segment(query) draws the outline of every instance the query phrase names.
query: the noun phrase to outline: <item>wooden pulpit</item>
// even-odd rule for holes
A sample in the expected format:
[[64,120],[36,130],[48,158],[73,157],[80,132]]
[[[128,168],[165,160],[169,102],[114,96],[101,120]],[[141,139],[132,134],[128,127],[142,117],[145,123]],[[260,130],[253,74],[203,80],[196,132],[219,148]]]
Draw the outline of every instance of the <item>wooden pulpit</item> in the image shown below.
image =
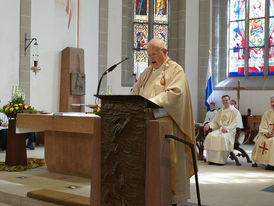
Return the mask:
[[120,205],[143,206],[164,206],[171,205],[171,196],[170,151],[169,140],[164,138],[164,134],[169,134],[170,128],[169,122],[152,120],[149,119],[149,108],[159,107],[152,102],[140,96],[132,95],[99,95],[101,102],[101,139],[95,139],[101,143],[96,152],[99,156],[93,158],[93,164],[97,161],[97,166],[92,167],[91,188],[91,206],[116,206]]

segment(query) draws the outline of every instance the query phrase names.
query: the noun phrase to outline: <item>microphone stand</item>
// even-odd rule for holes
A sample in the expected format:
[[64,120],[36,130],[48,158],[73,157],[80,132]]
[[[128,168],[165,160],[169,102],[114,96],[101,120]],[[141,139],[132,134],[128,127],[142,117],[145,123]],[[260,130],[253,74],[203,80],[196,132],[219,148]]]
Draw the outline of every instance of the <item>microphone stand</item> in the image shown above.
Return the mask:
[[108,73],[114,70],[117,66],[129,58],[127,56],[126,58],[119,62],[115,64],[106,70],[102,75],[99,81],[99,84],[98,84],[96,96],[100,94],[99,93],[101,82],[104,76]]

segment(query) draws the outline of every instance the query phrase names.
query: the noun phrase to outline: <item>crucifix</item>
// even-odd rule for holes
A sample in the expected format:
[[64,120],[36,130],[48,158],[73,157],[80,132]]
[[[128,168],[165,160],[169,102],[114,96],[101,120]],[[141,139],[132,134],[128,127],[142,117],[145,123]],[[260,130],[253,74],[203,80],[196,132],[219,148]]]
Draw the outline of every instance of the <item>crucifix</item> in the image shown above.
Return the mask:
[[245,88],[244,87],[240,87],[240,80],[238,80],[238,86],[236,87],[231,88],[234,90],[237,90],[237,94],[238,106],[238,110],[240,110],[240,90],[244,90]]

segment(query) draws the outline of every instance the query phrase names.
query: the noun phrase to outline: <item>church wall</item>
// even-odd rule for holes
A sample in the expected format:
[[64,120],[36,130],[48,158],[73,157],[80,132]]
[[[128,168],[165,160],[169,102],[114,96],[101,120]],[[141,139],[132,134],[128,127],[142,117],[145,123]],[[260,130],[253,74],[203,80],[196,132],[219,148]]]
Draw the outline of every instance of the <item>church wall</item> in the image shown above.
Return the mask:
[[12,85],[18,85],[19,81],[19,43],[20,11],[20,1],[14,0],[10,0],[8,1],[4,0],[0,0],[0,26],[1,30],[0,41],[1,48],[0,53],[1,58],[0,65],[0,90],[1,88],[0,97],[0,101],[1,99],[0,105],[1,107],[9,102],[11,99]]
[[[98,46],[99,32],[99,0],[80,0],[80,11],[79,16],[80,20],[79,41],[79,47],[84,49],[85,53],[85,62],[86,84],[86,93],[85,100],[86,104],[94,103],[95,101],[94,94],[96,94],[98,78],[98,50],[99,44]],[[86,107],[86,111],[90,111],[90,109]]]
[[206,111],[206,106],[204,105],[205,101],[205,95],[206,77],[208,66],[208,59],[210,47],[210,0],[200,0],[199,9],[199,74],[197,86],[198,86],[198,116],[197,121],[199,122],[203,122],[205,117]]
[[[108,56],[107,67],[106,69],[122,60],[122,47],[121,49],[122,41],[122,0],[116,0],[114,1],[109,1],[108,18]],[[109,85],[112,94],[129,94],[130,92],[131,87],[122,87],[121,84],[121,65],[119,65],[110,73],[108,73],[107,78],[107,88]]]
[[[62,50],[67,47],[77,47],[76,1],[69,1],[73,4],[71,6],[72,16],[70,26],[68,29],[68,24],[69,16],[66,12],[66,5],[67,1],[63,0],[51,0],[45,1],[41,0],[32,1],[32,12],[31,25],[32,37],[36,37],[38,39],[40,59],[39,64],[42,70],[35,76],[33,72],[31,75],[31,104],[39,110],[52,111],[59,111],[60,87],[61,55]],[[98,0],[96,1],[80,0],[80,17],[79,21],[80,27],[79,46],[85,50],[85,61],[86,81],[86,103],[92,103],[95,90],[94,88],[97,82],[98,62],[98,9]]]
[[197,0],[187,0],[186,3],[186,30],[185,51],[185,70],[186,76],[188,80],[189,85],[191,94],[192,103],[194,119],[197,121],[198,105],[198,44],[199,36],[198,38],[199,32],[199,1]]
[[[274,91],[272,90],[264,90],[266,91],[258,90],[251,90],[253,91],[247,90],[242,90],[240,93],[240,110],[241,114],[247,114],[247,109],[250,108],[251,110],[252,115],[259,115],[263,114],[266,110],[270,109],[270,97],[274,95]],[[214,91],[214,98],[217,105],[216,108],[222,107],[221,106],[221,96],[227,94],[232,98],[230,99],[235,99],[237,102],[237,93],[238,92],[229,90],[231,91],[216,90],[218,91]]]

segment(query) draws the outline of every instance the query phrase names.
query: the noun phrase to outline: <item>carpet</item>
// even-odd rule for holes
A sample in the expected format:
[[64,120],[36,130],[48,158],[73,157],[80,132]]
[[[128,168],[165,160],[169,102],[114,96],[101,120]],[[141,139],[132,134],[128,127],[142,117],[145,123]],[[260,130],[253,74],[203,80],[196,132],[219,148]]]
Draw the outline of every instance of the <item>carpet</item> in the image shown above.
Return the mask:
[[31,158],[27,158],[27,166],[17,165],[19,166],[13,166],[5,165],[5,162],[0,162],[0,171],[16,172],[20,172],[25,170],[27,169],[31,169],[36,168],[40,166],[44,166],[45,164],[45,160],[43,159]]

